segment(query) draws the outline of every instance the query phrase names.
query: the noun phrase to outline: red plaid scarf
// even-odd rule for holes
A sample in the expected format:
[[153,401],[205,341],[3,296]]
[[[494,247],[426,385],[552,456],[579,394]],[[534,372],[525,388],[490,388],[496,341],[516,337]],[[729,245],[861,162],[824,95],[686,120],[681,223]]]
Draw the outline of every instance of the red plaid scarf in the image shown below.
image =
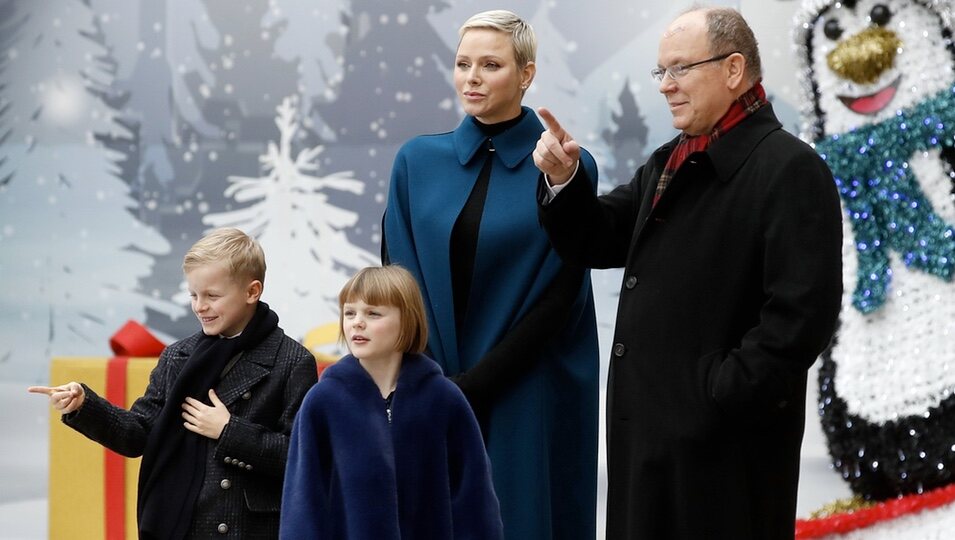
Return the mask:
[[672,178],[689,155],[695,152],[705,151],[709,145],[767,103],[765,92],[761,84],[757,82],[753,87],[733,102],[728,111],[718,122],[712,132],[708,135],[690,136],[686,134],[682,134],[674,149],[670,155],[658,182],[654,196],[653,205],[655,206]]

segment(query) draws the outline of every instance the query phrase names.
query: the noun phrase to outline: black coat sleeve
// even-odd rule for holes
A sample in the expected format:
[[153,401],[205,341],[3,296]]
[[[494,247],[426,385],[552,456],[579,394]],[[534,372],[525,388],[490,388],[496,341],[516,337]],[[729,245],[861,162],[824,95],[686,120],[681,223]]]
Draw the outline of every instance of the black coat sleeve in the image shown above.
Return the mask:
[[564,264],[538,301],[494,347],[471,369],[451,378],[461,389],[479,417],[495,399],[509,389],[541,361],[540,343],[553,339],[554,334],[564,327],[569,320],[586,274],[586,270]]
[[[644,167],[638,170],[632,182],[618,186],[609,193],[598,197],[592,190],[588,172],[581,166],[576,175],[564,189],[547,204],[543,204],[543,198],[539,197],[539,217],[555,250],[565,262],[586,268],[611,268],[624,266],[634,231],[641,197],[638,180],[643,175]],[[544,179],[541,175],[539,192],[546,189],[543,185]]]
[[143,396],[136,400],[129,410],[114,405],[83,384],[85,395],[83,404],[79,409],[60,418],[64,423],[90,439],[126,457],[137,457],[143,454],[148,436],[154,422],[165,404],[168,387],[174,375],[170,373],[174,357],[179,354],[179,350],[168,346],[161,355],[159,361],[150,374],[148,385]]

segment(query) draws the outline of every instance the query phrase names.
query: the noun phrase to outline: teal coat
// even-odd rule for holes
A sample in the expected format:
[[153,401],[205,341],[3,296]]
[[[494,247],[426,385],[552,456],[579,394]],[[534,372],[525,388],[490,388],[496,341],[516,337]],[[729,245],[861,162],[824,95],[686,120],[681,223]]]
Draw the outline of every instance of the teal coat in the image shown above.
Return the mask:
[[[429,322],[429,350],[446,375],[454,376],[471,370],[542,299],[544,290],[554,281],[563,265],[538,222],[536,192],[539,176],[531,154],[544,127],[529,109],[520,123],[492,139],[496,150],[481,222],[468,308],[461,335],[456,332],[451,274],[450,243],[452,228],[474,185],[485,159],[477,154],[486,137],[468,116],[454,132],[417,137],[404,145],[396,155],[384,224],[388,259],[407,268],[420,282]],[[495,489],[500,500],[506,538],[535,539],[565,538],[577,540],[595,536],[598,369],[599,364],[595,318],[589,276],[581,269],[582,278],[566,320],[549,321],[536,345],[531,369],[492,402],[484,419],[484,435],[492,466]],[[592,157],[584,151],[582,161],[595,185],[597,171]]]

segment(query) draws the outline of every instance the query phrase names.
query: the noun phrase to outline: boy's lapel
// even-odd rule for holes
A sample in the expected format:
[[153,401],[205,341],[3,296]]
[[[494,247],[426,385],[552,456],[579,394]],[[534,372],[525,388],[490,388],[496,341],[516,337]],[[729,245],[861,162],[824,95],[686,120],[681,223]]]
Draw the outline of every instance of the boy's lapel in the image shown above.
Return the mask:
[[274,332],[252,350],[244,352],[217,385],[216,392],[220,400],[228,407],[270,373],[275,363],[275,358],[278,346],[284,334],[280,332]]

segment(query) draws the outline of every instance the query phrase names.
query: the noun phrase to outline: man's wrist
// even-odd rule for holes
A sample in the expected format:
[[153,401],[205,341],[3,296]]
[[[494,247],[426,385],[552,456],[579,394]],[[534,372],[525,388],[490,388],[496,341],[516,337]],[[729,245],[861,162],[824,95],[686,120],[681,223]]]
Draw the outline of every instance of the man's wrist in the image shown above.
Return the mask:
[[557,192],[559,192],[565,184],[571,181],[576,175],[579,169],[580,162],[578,159],[571,173],[565,177],[557,177],[550,175],[544,174],[544,177],[549,187],[556,188]]
[[544,179],[544,183],[546,190],[545,196],[543,202],[545,205],[552,201],[573,179],[577,175],[580,164],[579,159],[572,173],[569,178],[559,183],[552,183],[552,180],[550,176],[546,174],[543,175]]

